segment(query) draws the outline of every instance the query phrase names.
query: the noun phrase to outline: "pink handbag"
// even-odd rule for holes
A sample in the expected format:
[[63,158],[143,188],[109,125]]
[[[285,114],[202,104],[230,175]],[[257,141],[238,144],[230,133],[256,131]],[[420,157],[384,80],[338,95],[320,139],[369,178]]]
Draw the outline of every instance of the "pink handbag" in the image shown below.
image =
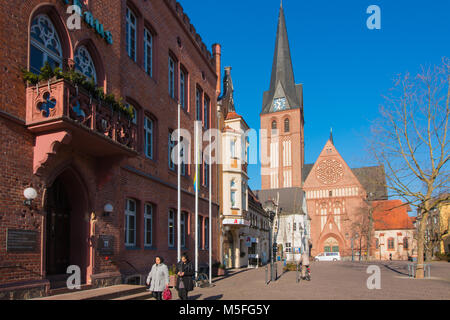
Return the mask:
[[163,300],[171,300],[172,298],[172,294],[169,288],[167,286],[163,292]]

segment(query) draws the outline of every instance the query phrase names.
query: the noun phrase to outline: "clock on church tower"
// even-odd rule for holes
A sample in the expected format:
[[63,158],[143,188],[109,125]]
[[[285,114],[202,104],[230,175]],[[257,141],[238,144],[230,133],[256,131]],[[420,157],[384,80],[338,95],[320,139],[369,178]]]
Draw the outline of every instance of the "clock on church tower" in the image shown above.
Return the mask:
[[287,108],[286,99],[286,98],[282,97],[284,98],[277,98],[273,100],[273,103],[272,108],[274,112],[285,110]]

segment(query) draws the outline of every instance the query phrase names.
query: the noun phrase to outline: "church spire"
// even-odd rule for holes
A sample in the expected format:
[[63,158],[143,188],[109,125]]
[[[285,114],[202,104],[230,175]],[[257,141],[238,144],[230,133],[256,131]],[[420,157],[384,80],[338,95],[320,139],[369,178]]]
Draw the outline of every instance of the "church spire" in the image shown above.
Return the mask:
[[330,129],[330,138],[329,139],[332,144],[334,144],[332,132],[332,126]]
[[281,0],[280,6],[274,55],[270,83],[270,89],[265,93],[263,105],[263,113],[271,112],[271,109],[273,100],[282,97],[287,99],[287,108],[296,108],[300,107],[299,93],[296,88],[289,44],[286,23],[282,1]]

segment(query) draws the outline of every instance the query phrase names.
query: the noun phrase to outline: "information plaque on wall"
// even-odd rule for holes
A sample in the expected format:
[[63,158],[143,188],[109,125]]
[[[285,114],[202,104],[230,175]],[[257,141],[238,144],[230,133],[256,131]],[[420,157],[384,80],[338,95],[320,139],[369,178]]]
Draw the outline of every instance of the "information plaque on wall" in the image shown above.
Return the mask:
[[114,255],[114,236],[108,235],[100,235],[98,239],[97,246],[97,250],[100,256]]
[[37,231],[28,230],[12,229],[7,229],[7,239],[6,244],[7,252],[14,252],[21,253],[32,252],[36,252],[37,249],[38,233]]

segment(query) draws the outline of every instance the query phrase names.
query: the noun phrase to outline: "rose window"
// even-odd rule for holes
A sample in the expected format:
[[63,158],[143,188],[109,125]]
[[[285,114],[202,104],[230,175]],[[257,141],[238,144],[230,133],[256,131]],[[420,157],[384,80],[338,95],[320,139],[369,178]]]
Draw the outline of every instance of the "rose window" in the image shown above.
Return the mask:
[[343,175],[343,168],[342,164],[338,161],[333,159],[328,159],[320,162],[317,167],[316,172],[317,179],[321,182],[325,184],[332,184],[337,182],[342,179]]

